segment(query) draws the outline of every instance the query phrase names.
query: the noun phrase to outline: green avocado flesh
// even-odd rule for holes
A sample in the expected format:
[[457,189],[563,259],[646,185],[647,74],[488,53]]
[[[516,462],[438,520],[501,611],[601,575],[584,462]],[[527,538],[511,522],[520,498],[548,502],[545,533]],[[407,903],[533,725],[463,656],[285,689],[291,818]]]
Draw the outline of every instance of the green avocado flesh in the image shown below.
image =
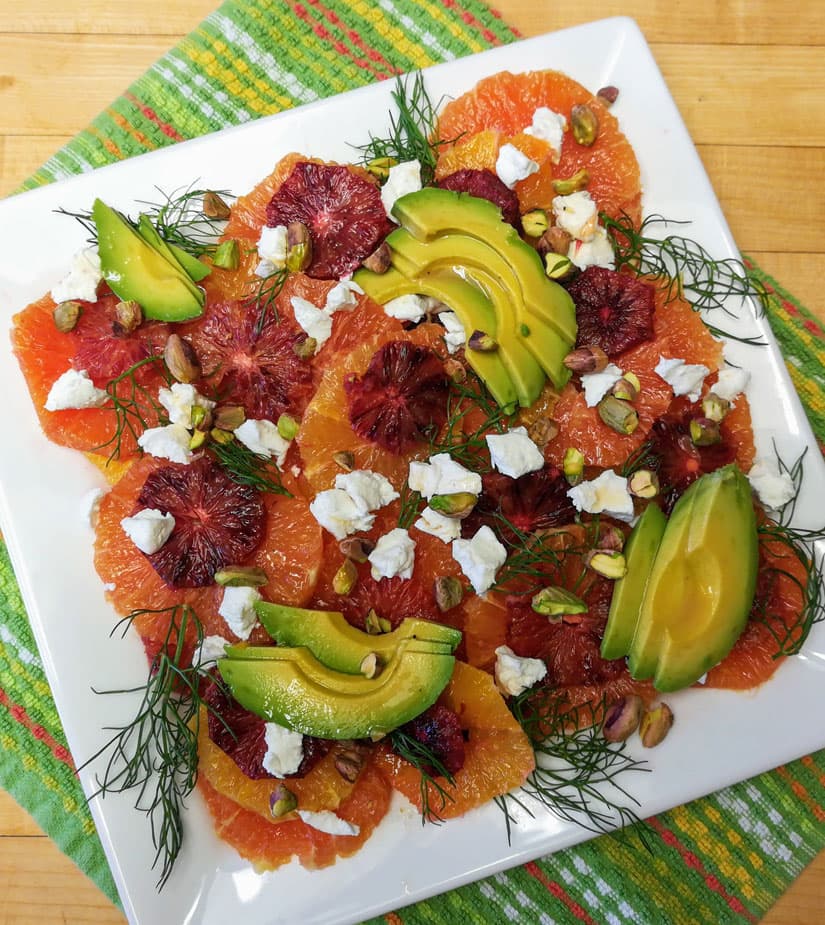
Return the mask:
[[[469,348],[465,354],[500,405],[509,406],[516,400],[524,408],[534,403],[548,375],[557,389],[565,386],[570,374],[562,362],[576,340],[575,307],[566,291],[546,277],[538,254],[502,219],[500,210],[489,201],[447,190],[428,188],[398,199],[392,212],[403,225],[386,239],[393,255],[390,282],[382,282],[382,276],[362,269],[354,277],[370,296],[381,303],[404,293],[432,294],[455,310],[469,336],[478,330],[495,338],[497,361],[476,360]],[[465,285],[443,290],[443,280],[451,278]]]
[[139,218],[137,231],[143,239],[159,252],[163,254],[170,262],[176,262],[187,275],[195,282],[199,282],[211,273],[211,268],[182,249],[163,240],[147,215],[141,214]]
[[318,611],[259,601],[255,606],[260,621],[270,635],[280,646],[305,647],[324,665],[336,671],[357,675],[361,673],[361,662],[372,651],[385,663],[390,660],[402,642],[420,642],[421,652],[432,646],[432,652],[450,655],[461,640],[461,632],[451,627],[425,620],[406,618],[390,633],[372,635],[351,626],[340,612]]
[[629,671],[635,679],[653,678],[654,687],[666,693],[691,685],[727,655],[746,626],[755,591],[758,562],[758,536],[749,482],[733,463],[699,478],[679,499],[668,522],[647,583],[629,655]]
[[648,579],[668,520],[658,506],[652,502],[641,515],[630,536],[625,548],[627,574],[615,582],[607,623],[601,645],[601,656],[606,659],[624,658],[628,653],[632,642]]
[[169,258],[145,239],[116,211],[97,198],[93,207],[92,216],[96,226],[101,264],[104,279],[120,299],[137,301],[147,318],[173,322],[186,320],[201,315],[203,311],[204,295],[177,261]]
[[233,697],[245,708],[267,720],[304,734],[331,739],[350,739],[381,736],[413,719],[433,704],[450,680],[455,662],[454,656],[426,648],[443,643],[425,643],[411,639],[401,641],[390,659],[373,679],[333,670],[322,664],[307,648],[267,647],[253,655],[246,654],[258,647],[227,650],[227,656],[218,661],[219,670]]

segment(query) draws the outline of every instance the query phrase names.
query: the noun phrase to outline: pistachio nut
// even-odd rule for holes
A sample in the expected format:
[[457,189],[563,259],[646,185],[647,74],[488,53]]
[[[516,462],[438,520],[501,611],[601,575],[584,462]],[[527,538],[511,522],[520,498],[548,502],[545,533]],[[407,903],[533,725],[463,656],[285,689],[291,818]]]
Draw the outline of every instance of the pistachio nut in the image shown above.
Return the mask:
[[397,158],[387,156],[383,157],[377,157],[370,160],[366,165],[366,170],[380,181],[386,180],[389,175],[390,168],[398,164]]
[[76,325],[82,311],[82,307],[78,301],[70,300],[59,303],[55,308],[53,312],[53,319],[56,329],[62,333],[67,333],[73,330]]
[[133,300],[118,301],[115,307],[115,319],[113,325],[116,334],[129,334],[136,330],[143,321],[143,312],[138,302]]
[[583,375],[601,372],[605,369],[609,362],[607,355],[603,349],[596,345],[584,345],[568,353],[563,360],[564,365],[573,372]]
[[351,593],[358,581],[358,573],[356,565],[351,559],[346,558],[335,574],[332,581],[333,592],[341,596],[346,596]]
[[387,272],[392,264],[392,255],[389,247],[386,242],[382,242],[377,249],[362,261],[362,265],[367,269],[377,274],[383,274]]
[[342,469],[347,472],[353,471],[355,464],[354,454],[350,451],[337,451],[332,454],[332,460]]
[[302,359],[308,359],[314,356],[318,346],[316,338],[305,336],[298,340],[293,346],[293,351],[295,355]]
[[205,408],[203,405],[195,404],[190,411],[190,418],[189,427],[205,432],[211,428],[213,421],[213,417],[210,409]]
[[552,622],[559,622],[564,615],[570,615],[584,613],[588,608],[587,604],[574,594],[559,586],[547,586],[534,594],[531,601],[533,611],[547,617]]
[[469,492],[458,492],[453,494],[433,495],[429,501],[429,506],[435,511],[447,517],[455,519],[463,519],[469,515],[475,507],[477,500],[476,496]]
[[283,439],[288,441],[295,438],[299,429],[299,423],[295,418],[288,414],[282,413],[279,417],[276,425],[278,433]]
[[599,132],[599,120],[592,108],[586,104],[577,104],[571,108],[571,126],[574,138],[579,145],[590,147],[595,143]]
[[559,434],[559,427],[556,422],[549,418],[539,417],[527,427],[529,438],[538,446],[542,448],[552,441]]
[[600,419],[609,427],[617,433],[628,435],[633,433],[639,425],[639,419],[637,411],[629,402],[611,395],[607,395],[597,404],[597,409]]
[[608,525],[601,530],[598,542],[598,549],[604,551],[615,551],[620,552],[623,550],[625,542],[625,535],[619,527],[612,525]]
[[435,579],[433,592],[436,603],[441,612],[446,612],[460,604],[463,598],[463,588],[461,582],[456,577],[450,576],[440,576]]
[[609,742],[623,742],[633,734],[639,726],[643,708],[642,698],[637,695],[630,694],[618,700],[607,708],[602,728],[602,735]]
[[725,417],[730,410],[731,402],[719,396],[715,392],[710,392],[702,399],[702,409],[706,418],[716,423],[720,423]]
[[377,612],[371,607],[365,618],[364,625],[365,631],[371,635],[377,635],[390,632],[392,628],[390,621],[385,618],[379,616]]
[[216,443],[220,445],[227,445],[234,441],[234,434],[229,430],[225,430],[215,427],[210,432],[211,439]]
[[467,345],[469,349],[478,352],[495,352],[498,348],[498,342],[491,335],[479,330],[475,330],[470,337]]
[[168,337],[163,354],[165,364],[173,377],[181,383],[190,383],[198,379],[201,374],[201,366],[196,353],[192,345],[177,334],[173,333]]
[[626,559],[622,552],[602,549],[596,549],[590,551],[585,557],[585,564],[594,571],[606,578],[613,580],[617,580],[623,577],[627,572]]
[[654,471],[643,468],[637,470],[630,477],[628,483],[628,491],[636,497],[644,499],[650,499],[658,495],[660,488],[660,483],[657,475]]
[[596,95],[598,100],[600,100],[608,108],[614,104],[619,94],[618,88],[612,85],[608,85],[598,90]]
[[285,264],[286,268],[293,272],[299,272],[305,270],[311,264],[313,251],[310,231],[307,225],[299,221],[294,221],[287,224],[287,246]]
[[338,543],[339,551],[346,557],[356,563],[367,563],[368,557],[373,550],[375,545],[371,540],[365,537],[352,536],[345,538]]
[[632,402],[638,397],[638,390],[633,382],[626,376],[624,375],[615,382],[610,391],[610,394],[617,398],[625,401]]
[[573,447],[568,447],[565,451],[562,465],[564,474],[569,484],[574,486],[580,483],[583,479],[584,467],[584,456],[581,451]]
[[206,431],[200,430],[195,430],[192,435],[189,441],[189,449],[194,451],[200,448],[206,441],[207,435]]
[[369,748],[361,743],[351,740],[343,740],[333,745],[333,760],[335,768],[343,779],[350,783],[354,783],[365,766],[369,753]]
[[552,226],[541,237],[537,245],[537,250],[542,257],[546,257],[548,253],[567,255],[571,243],[573,239],[569,233],[557,226]]
[[298,802],[296,797],[292,791],[282,784],[278,784],[270,794],[269,803],[270,812],[273,818],[280,818],[292,812],[297,808]]
[[689,428],[690,438],[693,444],[697,446],[708,446],[720,443],[722,438],[719,423],[708,418],[702,417],[700,418],[694,418],[690,421]]
[[661,743],[667,735],[673,724],[674,719],[672,711],[666,703],[661,703],[653,709],[645,712],[641,720],[640,737],[644,747],[651,748]]
[[564,196],[586,189],[590,181],[590,176],[587,170],[582,168],[567,179],[560,179],[552,181],[553,188],[557,195]]
[[544,209],[537,208],[529,211],[521,216],[522,227],[525,234],[530,237],[539,238],[548,230],[549,224],[547,213]]
[[226,565],[214,574],[214,582],[223,587],[262,587],[268,583],[267,573],[261,568],[254,566]]
[[242,425],[246,419],[245,411],[243,406],[234,404],[219,405],[213,412],[213,422],[215,427],[223,431],[233,431]]
[[571,260],[566,256],[552,252],[545,254],[545,272],[548,278],[555,280],[563,279],[572,274],[575,268]]
[[362,660],[359,667],[361,674],[368,679],[372,679],[378,676],[383,668],[380,660],[378,654],[374,652],[369,652]]
[[230,207],[219,194],[213,191],[208,191],[204,193],[202,204],[202,212],[208,218],[215,220],[228,220],[230,216]]

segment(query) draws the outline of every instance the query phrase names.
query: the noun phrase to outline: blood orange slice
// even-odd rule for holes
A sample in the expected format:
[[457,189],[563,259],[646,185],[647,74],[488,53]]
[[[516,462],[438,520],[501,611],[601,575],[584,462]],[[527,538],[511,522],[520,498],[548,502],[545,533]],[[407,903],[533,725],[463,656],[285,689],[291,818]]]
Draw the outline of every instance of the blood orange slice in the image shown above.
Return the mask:
[[[430,789],[430,805],[442,818],[454,818],[521,785],[535,766],[534,754],[530,742],[506,706],[489,674],[457,661],[453,677],[438,702],[456,713],[466,736],[464,765],[455,775],[455,788],[446,786],[453,799],[441,806],[439,795]],[[378,762],[391,784],[421,810],[421,773],[386,747],[378,756]]]

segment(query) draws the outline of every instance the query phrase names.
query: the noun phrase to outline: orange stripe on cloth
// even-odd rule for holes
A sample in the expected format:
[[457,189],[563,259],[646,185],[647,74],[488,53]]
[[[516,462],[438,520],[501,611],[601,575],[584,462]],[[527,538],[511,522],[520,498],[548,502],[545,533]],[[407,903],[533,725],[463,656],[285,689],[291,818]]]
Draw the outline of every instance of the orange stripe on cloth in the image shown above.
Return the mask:
[[106,149],[110,153],[119,160],[124,160],[127,156],[119,147],[107,137],[103,134],[93,125],[88,128],[87,131],[99,140]]
[[460,16],[464,23],[473,28],[482,35],[485,40],[494,46],[499,46],[503,44],[501,39],[479,21],[467,10],[462,10],[454,0],[441,0],[444,7]]
[[651,827],[660,834],[666,845],[675,848],[687,866],[697,871],[703,878],[709,888],[723,898],[731,909],[751,923],[755,923],[759,920],[747,910],[739,899],[728,892],[718,879],[707,871],[698,857],[684,845],[680,841],[673,831],[665,827],[657,817],[652,817],[648,821]]
[[160,119],[156,112],[146,104],[140,101],[135,95],[130,92],[125,92],[124,97],[136,106],[144,116],[159,127],[161,131],[171,139],[175,141],[183,141],[184,137],[177,132],[172,126]]
[[587,925],[596,925],[596,923],[578,903],[572,899],[560,884],[546,876],[534,862],[529,862],[524,869],[567,907],[579,920]]
[[374,62],[384,68],[386,77],[400,73],[399,69],[386,60],[378,50],[367,45],[355,30],[348,29],[338,15],[332,10],[326,7],[318,0],[305,0],[309,5],[318,9],[332,25],[342,30],[354,45],[359,48]]
[[37,739],[43,742],[52,752],[56,759],[62,762],[74,771],[75,767],[71,755],[66,748],[59,743],[40,725],[34,722],[28,715],[23,707],[11,701],[4,689],[0,688],[0,705],[6,708],[13,719],[29,731]]
[[107,115],[122,129],[133,137],[139,143],[145,147],[153,150],[157,148],[157,145],[134,126],[121,114],[112,108],[106,110]]
[[813,812],[819,822],[825,821],[825,809],[812,797],[801,783],[793,778],[786,766],[780,766],[776,770],[790,785],[794,795],[804,802]]

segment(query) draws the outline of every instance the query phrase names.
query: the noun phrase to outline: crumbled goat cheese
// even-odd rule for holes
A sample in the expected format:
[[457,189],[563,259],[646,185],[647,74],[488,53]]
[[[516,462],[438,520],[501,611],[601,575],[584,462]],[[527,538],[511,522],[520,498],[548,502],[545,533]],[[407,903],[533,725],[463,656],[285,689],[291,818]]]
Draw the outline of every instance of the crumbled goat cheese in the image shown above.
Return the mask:
[[484,594],[494,583],[496,574],[507,558],[506,549],[498,540],[490,527],[485,525],[481,527],[471,539],[456,539],[452,545],[452,555],[461,567],[464,574],[470,581],[477,594]]
[[193,385],[182,383],[175,383],[169,388],[161,388],[158,393],[158,400],[168,413],[170,422],[174,424],[182,424],[188,428],[192,428],[191,417],[193,408],[197,406],[209,410],[215,407],[215,403],[199,394]]
[[700,396],[705,377],[709,374],[709,368],[701,364],[688,364],[681,358],[666,358],[661,355],[654,371],[665,381],[670,385],[676,396],[687,395],[690,400],[694,402],[698,400]]
[[139,511],[131,517],[123,518],[120,522],[121,527],[137,548],[148,555],[157,552],[168,540],[175,526],[175,517],[170,513],[164,513],[154,507]]
[[545,141],[553,151],[552,160],[557,163],[560,157],[564,133],[567,128],[567,121],[564,115],[558,113],[546,107],[538,107],[534,112],[531,125],[524,129],[524,133]]
[[[67,276],[52,288],[51,295],[55,302],[59,303],[74,300],[93,302],[97,302],[97,287],[102,278],[100,258],[97,249],[93,247],[88,247],[79,251],[73,256],[71,268]],[[118,281],[110,274],[111,281]]]
[[262,761],[262,767],[276,778],[283,778],[298,771],[304,756],[303,745],[303,735],[273,722],[266,722],[265,727],[265,733],[264,737],[267,749]]
[[230,641],[219,635],[210,635],[204,637],[200,645],[195,650],[192,657],[192,665],[201,669],[206,669],[213,666],[218,660],[224,656],[226,647],[231,645]]
[[399,493],[394,488],[387,478],[381,474],[368,470],[355,470],[348,473],[341,473],[336,475],[334,487],[345,491],[355,503],[360,511],[367,513],[380,509],[399,497]]
[[77,370],[70,368],[57,379],[51,387],[44,406],[46,410],[53,411],[101,407],[110,398],[106,391],[95,387],[86,370]]
[[494,650],[496,655],[495,672],[496,684],[503,693],[513,696],[519,695],[545,677],[547,673],[547,666],[542,660],[533,658],[519,657],[508,646],[500,646]]
[[422,186],[421,175],[421,166],[418,160],[413,160],[390,167],[387,179],[381,189],[381,199],[387,216],[393,221],[398,223],[392,214],[392,209],[398,199],[408,194],[421,190]]
[[425,507],[421,513],[419,519],[415,521],[413,525],[416,529],[433,536],[447,543],[459,537],[461,532],[461,521],[457,518],[450,518],[436,511],[429,507]]
[[605,229],[600,226],[597,227],[591,240],[587,242],[576,240],[572,241],[568,249],[567,258],[579,269],[583,270],[591,266],[611,269],[615,269],[615,256],[612,244]]
[[595,235],[598,223],[598,215],[596,203],[592,199],[588,191],[584,190],[567,195],[554,197],[552,201],[552,207],[557,226],[568,233],[574,238],[584,242],[590,242]]
[[731,402],[739,395],[744,392],[750,380],[750,372],[741,368],[725,367],[719,373],[716,384],[712,388],[713,393],[723,399]]
[[753,464],[747,476],[751,486],[764,506],[777,512],[795,497],[796,491],[793,480],[788,472],[780,472],[776,461],[765,457],[759,457]]
[[373,579],[400,577],[404,579],[412,578],[415,554],[415,542],[409,535],[408,531],[401,528],[395,528],[379,538],[375,547],[368,557],[371,567],[371,575]]
[[416,322],[420,321],[428,311],[428,302],[425,297],[415,294],[405,294],[389,301],[383,305],[385,314],[398,320]]
[[581,375],[581,383],[584,389],[585,400],[587,407],[595,407],[621,377],[623,373],[619,367],[611,363],[606,366],[601,372]]
[[263,419],[247,419],[237,428],[233,432],[236,438],[245,446],[257,455],[274,458],[278,468],[282,468],[291,442],[280,435],[276,425],[270,421]]
[[177,463],[188,464],[193,456],[189,445],[191,437],[187,428],[182,424],[170,424],[148,429],[138,438],[138,445],[147,453],[157,458],[164,458]]
[[297,812],[302,821],[321,832],[332,835],[341,836],[358,836],[361,828],[356,824],[341,818],[330,810],[317,811],[299,810]]
[[101,500],[106,492],[103,489],[95,487],[84,494],[80,501],[81,519],[93,529],[95,528]]
[[542,468],[545,462],[543,453],[529,436],[525,427],[516,427],[503,434],[487,434],[486,439],[490,454],[492,465],[501,473],[512,478],[516,478]]
[[256,275],[264,278],[270,276],[285,265],[287,253],[287,228],[283,225],[273,227],[263,226],[257,245],[258,254],[261,259],[256,269]]
[[310,510],[318,523],[338,540],[342,540],[347,536],[357,532],[369,530],[372,526],[375,518],[373,514],[366,513],[357,505],[346,491],[336,488],[319,492],[310,504]]
[[461,492],[467,492],[477,495],[482,491],[482,482],[480,474],[472,472],[453,460],[448,454],[442,453],[431,457],[426,463],[414,461],[409,464],[408,483],[411,490],[417,491],[428,500],[437,494],[453,494]]
[[339,282],[328,292],[324,307],[324,311],[331,314],[339,310],[351,311],[357,305],[358,299],[358,295],[362,295],[365,291],[356,283],[350,279],[346,279]]
[[256,588],[244,586],[234,587],[229,586],[224,589],[222,600],[218,612],[224,619],[229,629],[238,637],[243,640],[247,640],[258,621],[257,613],[254,608],[254,604],[263,598]]
[[516,183],[527,178],[539,170],[539,165],[524,154],[518,148],[511,144],[504,144],[499,151],[495,167],[495,171],[500,180],[510,189],[514,188]]
[[453,354],[465,346],[467,338],[465,330],[458,316],[453,311],[446,311],[438,314],[437,318],[446,330],[444,338],[449,354]]
[[631,522],[634,517],[633,499],[627,488],[628,480],[616,474],[611,468],[603,472],[594,480],[584,481],[568,490],[567,494],[578,511],[596,514],[603,513],[620,520]]
[[303,331],[317,342],[315,354],[332,334],[332,316],[304,298],[293,296],[290,300],[296,322]]

